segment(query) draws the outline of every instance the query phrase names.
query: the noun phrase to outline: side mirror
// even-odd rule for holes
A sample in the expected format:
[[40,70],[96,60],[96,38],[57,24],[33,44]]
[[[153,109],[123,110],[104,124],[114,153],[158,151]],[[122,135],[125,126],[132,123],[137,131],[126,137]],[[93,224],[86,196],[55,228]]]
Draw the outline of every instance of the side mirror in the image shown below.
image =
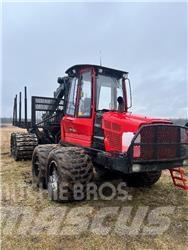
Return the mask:
[[127,106],[128,104],[127,109],[130,109],[132,106],[132,92],[131,88],[130,79],[129,78],[125,78],[125,86],[126,84],[125,88],[126,86],[127,96]]

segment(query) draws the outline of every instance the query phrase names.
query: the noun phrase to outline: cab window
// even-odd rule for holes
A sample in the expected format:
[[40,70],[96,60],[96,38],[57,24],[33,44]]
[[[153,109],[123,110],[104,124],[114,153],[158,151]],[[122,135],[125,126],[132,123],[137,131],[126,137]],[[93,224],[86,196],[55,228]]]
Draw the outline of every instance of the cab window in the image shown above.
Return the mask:
[[76,77],[72,79],[70,88],[69,93],[67,107],[66,114],[69,115],[74,116],[75,112],[76,104],[76,100],[77,88],[78,84],[78,80]]
[[[104,75],[100,75],[100,73],[97,77],[97,92],[96,109],[97,111],[102,110],[114,110],[118,111],[119,109],[118,97],[124,103],[125,103],[123,90],[123,86],[122,79],[118,79],[114,77]],[[125,106],[123,103],[123,108],[125,111]]]
[[79,106],[78,113],[78,117],[90,117],[91,115],[91,92],[92,94],[91,88],[92,84],[91,83],[91,72],[84,72],[83,74],[82,72],[81,78],[80,93]]

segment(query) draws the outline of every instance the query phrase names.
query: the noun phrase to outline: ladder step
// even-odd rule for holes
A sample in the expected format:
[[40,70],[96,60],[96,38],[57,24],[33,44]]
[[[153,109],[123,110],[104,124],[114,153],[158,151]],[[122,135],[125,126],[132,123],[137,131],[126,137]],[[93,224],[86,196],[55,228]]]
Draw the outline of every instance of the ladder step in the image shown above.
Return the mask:
[[180,173],[186,174],[185,173],[184,169],[180,168],[181,169],[172,169],[169,171]]
[[187,179],[185,178],[180,177],[176,176],[173,176],[173,178],[181,181],[187,182]]
[[179,188],[184,189],[186,191],[188,191],[188,185],[185,183],[188,181],[187,177],[186,179],[185,171],[182,167],[178,167],[180,168],[169,169],[174,185]]

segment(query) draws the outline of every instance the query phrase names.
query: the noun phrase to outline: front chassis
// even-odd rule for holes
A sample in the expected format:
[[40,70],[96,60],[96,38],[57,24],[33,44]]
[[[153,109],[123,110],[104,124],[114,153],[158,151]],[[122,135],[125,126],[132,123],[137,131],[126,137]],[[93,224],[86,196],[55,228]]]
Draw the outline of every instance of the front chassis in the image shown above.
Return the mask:
[[146,125],[141,127],[135,135],[127,152],[125,153],[111,152],[107,152],[101,151],[94,149],[89,149],[91,155],[94,163],[113,171],[121,172],[126,174],[138,172],[145,172],[158,171],[166,169],[171,169],[180,167],[188,165],[188,129],[185,127],[168,124],[159,124],[153,125]]

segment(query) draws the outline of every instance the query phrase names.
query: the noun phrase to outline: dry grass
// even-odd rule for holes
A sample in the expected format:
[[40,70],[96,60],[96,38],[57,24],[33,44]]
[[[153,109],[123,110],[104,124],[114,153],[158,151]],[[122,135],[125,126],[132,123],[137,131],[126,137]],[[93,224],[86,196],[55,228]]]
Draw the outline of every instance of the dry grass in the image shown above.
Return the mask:
[[[10,132],[17,130],[9,126],[1,128],[1,161],[2,195],[2,206],[25,207],[29,207],[38,212],[42,211],[45,207],[50,207],[55,209],[59,207],[65,207],[72,208],[80,206],[84,208],[89,206],[93,208],[91,219],[101,207],[116,206],[121,207],[126,206],[132,206],[135,212],[139,206],[149,206],[150,211],[155,208],[163,206],[172,206],[176,208],[173,214],[169,216],[171,223],[169,228],[161,235],[147,236],[140,233],[136,236],[128,236],[130,235],[120,236],[112,231],[105,236],[101,236],[87,231],[78,236],[68,236],[50,235],[46,236],[45,231],[38,235],[17,235],[15,230],[15,234],[2,234],[2,249],[149,249],[187,249],[187,224],[188,220],[187,211],[188,199],[186,193],[173,187],[171,179],[168,172],[164,172],[159,182],[150,189],[139,189],[127,188],[128,192],[134,198],[130,201],[125,201],[123,202],[115,200],[109,201],[85,201],[80,203],[64,204],[57,204],[48,201],[46,191],[43,191],[42,195],[31,187],[31,162],[27,161],[15,162],[9,155],[9,142]],[[5,194],[7,191],[7,185],[10,189],[14,187],[18,190],[27,190],[27,195],[20,195],[19,191],[14,197]],[[113,218],[109,221],[113,223]],[[2,224],[2,233],[4,228]]]

